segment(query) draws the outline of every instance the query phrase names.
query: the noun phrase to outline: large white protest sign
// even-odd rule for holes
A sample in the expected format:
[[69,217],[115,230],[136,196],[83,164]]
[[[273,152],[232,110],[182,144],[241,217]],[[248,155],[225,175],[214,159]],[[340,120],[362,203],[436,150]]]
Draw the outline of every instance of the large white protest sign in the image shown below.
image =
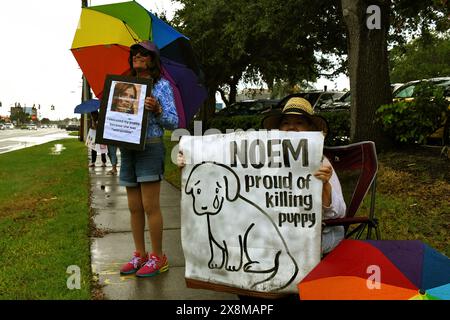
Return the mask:
[[181,227],[182,245],[186,261],[186,279],[257,292],[276,292],[280,293],[297,292],[297,283],[320,262],[321,230],[321,204],[322,182],[312,175],[320,167],[323,147],[323,135],[319,132],[284,132],[273,130],[202,136],[183,136],[180,143],[186,162],[182,175]]

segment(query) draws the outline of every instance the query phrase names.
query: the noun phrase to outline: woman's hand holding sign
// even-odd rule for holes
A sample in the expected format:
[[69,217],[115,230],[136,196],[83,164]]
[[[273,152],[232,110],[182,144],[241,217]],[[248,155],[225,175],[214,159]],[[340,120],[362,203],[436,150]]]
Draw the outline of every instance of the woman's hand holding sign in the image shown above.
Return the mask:
[[151,96],[145,98],[144,106],[146,110],[153,112],[157,116],[161,114],[162,112],[162,108],[161,106],[155,97]]
[[180,149],[177,155],[177,165],[181,170],[184,166],[185,168],[186,163],[185,158],[182,151]]
[[319,169],[314,174],[314,176],[323,182],[322,203],[323,207],[329,207],[331,204],[331,185],[329,181],[332,175],[333,171],[331,164],[327,163],[323,163]]
[[314,174],[314,176],[323,182],[323,184],[327,184],[329,181],[332,175],[333,170],[331,165],[327,164],[322,164],[322,165]]

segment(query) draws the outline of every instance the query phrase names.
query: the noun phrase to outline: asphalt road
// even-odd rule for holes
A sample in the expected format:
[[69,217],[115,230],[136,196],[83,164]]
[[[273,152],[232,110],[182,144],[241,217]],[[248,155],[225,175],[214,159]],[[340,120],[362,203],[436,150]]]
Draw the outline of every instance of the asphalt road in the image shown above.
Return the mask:
[[0,130],[0,154],[44,143],[69,137],[67,131],[65,130],[54,128],[40,128],[36,130],[14,129]]

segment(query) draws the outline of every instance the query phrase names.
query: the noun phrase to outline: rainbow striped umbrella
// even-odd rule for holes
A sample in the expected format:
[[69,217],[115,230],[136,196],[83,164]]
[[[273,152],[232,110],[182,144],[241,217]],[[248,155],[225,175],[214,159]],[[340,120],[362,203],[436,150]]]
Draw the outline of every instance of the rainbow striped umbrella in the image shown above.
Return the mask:
[[415,240],[392,241],[388,240],[371,241],[349,240],[344,240],[329,254],[298,284],[300,299],[305,300],[398,300],[410,299],[419,300],[441,299],[450,300],[450,259],[422,242]]
[[129,65],[128,61],[130,46],[143,40],[151,40],[156,44],[160,51],[162,66],[162,75],[171,83],[174,93],[179,119],[179,127],[185,127],[197,112],[207,96],[206,88],[201,83],[201,73],[188,38],[157,17],[135,1],[126,2],[82,8],[80,19],[71,48],[73,54],[97,98],[101,99],[106,75],[123,75],[129,72]]

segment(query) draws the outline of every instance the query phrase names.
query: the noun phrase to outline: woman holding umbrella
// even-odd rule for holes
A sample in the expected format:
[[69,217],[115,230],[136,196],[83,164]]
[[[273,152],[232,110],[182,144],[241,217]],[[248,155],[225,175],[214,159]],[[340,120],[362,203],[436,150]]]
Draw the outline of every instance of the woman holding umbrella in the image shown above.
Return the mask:
[[[163,221],[159,202],[160,188],[160,182],[163,176],[164,166],[164,146],[162,140],[164,129],[175,129],[178,124],[178,118],[172,90],[168,81],[161,77],[161,68],[159,51],[152,41],[146,40],[130,47],[129,63],[130,67],[130,76],[135,76],[139,78],[152,78],[154,85],[151,96],[145,99],[145,109],[149,111],[146,146],[144,151],[138,151],[121,148],[122,160],[120,174],[120,185],[125,186],[127,190],[128,205],[131,215],[131,225],[135,247],[135,252],[130,261],[122,266],[120,270],[121,274],[130,274],[135,273],[139,277],[146,277],[153,276],[168,270],[168,263],[167,258],[162,249],[162,241]],[[145,219],[147,215],[152,248],[152,252],[147,254],[144,241]]]

